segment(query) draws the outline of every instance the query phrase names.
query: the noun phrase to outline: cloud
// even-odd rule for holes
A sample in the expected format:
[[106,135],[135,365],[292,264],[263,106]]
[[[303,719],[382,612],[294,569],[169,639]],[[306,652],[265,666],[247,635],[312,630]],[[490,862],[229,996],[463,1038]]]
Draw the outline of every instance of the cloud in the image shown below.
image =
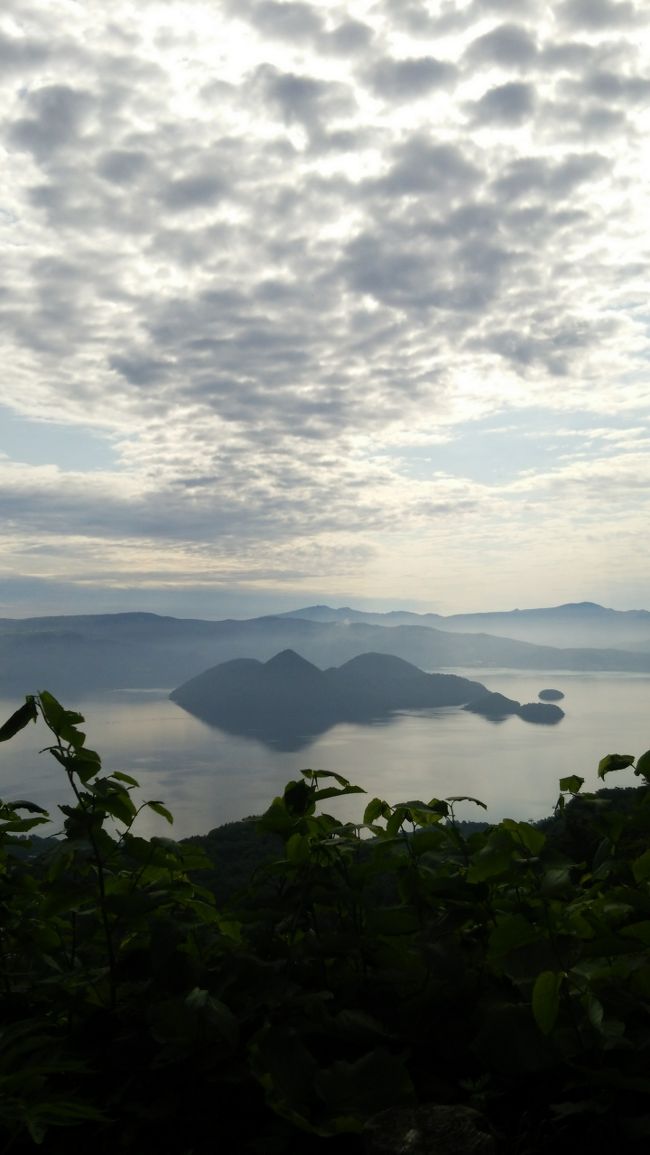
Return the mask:
[[471,106],[474,123],[481,125],[496,125],[504,127],[517,127],[524,123],[534,114],[536,103],[536,94],[534,86],[525,82],[509,82],[494,87],[485,92],[483,96]]
[[388,101],[409,101],[423,97],[436,88],[448,88],[453,85],[457,74],[456,66],[429,56],[402,59],[384,58],[373,64],[366,74],[366,81],[377,95]]
[[561,22],[575,29],[597,31],[624,28],[637,24],[642,16],[640,10],[628,0],[567,0],[558,5],[555,13]]
[[319,39],[319,46],[324,46],[326,50],[334,54],[347,55],[354,55],[367,52],[371,45],[375,35],[374,31],[371,26],[361,21],[353,19],[345,19],[329,31],[326,36]]
[[607,172],[608,164],[607,158],[598,152],[566,154],[562,159],[553,161],[541,156],[529,156],[512,160],[501,173],[494,183],[495,194],[511,201],[534,194],[541,194],[545,199],[550,196],[554,203],[571,195],[581,184],[596,180]]
[[245,17],[262,35],[291,42],[311,41],[322,32],[322,23],[314,6],[308,3],[303,3],[298,0],[283,0],[279,2],[272,0],[246,0],[243,4],[239,0],[230,8],[237,17]]
[[387,173],[370,187],[386,194],[408,196],[418,193],[432,192],[470,194],[481,178],[481,171],[472,160],[468,158],[462,148],[454,144],[436,142],[423,133],[414,133],[405,141],[396,145],[390,157],[391,162]]
[[355,100],[350,88],[338,82],[326,81],[295,73],[282,71],[270,65],[262,65],[256,74],[254,83],[261,91],[266,102],[276,108],[286,125],[299,124],[315,137],[320,138],[325,134],[327,122],[334,118],[349,116],[354,110]]
[[5,74],[15,73],[22,74],[37,68],[45,63],[49,55],[48,44],[43,40],[27,36],[9,35],[0,29],[0,66]]
[[87,115],[90,99],[89,94],[62,84],[43,85],[29,93],[25,102],[28,115],[19,117],[11,126],[10,141],[19,148],[32,152],[36,158],[46,159],[53,153],[78,143],[81,128]]
[[621,74],[607,68],[595,68],[584,73],[579,82],[569,81],[566,86],[567,92],[583,97],[589,97],[606,101],[608,105],[646,103],[650,96],[650,79],[642,76]]
[[131,186],[147,169],[149,165],[149,158],[146,152],[133,149],[122,148],[109,150],[99,157],[97,170],[104,179],[119,186]]
[[169,181],[161,194],[162,204],[168,209],[175,211],[190,211],[215,204],[223,195],[225,186],[219,177],[208,172],[199,171],[189,175],[178,177]]
[[508,23],[499,26],[473,40],[465,52],[466,61],[475,66],[499,66],[505,68],[525,68],[535,61],[538,51],[536,39],[524,26]]
[[[3,402],[27,422],[66,422],[106,440],[118,464],[89,473],[46,462],[39,473],[5,447],[0,498],[8,562],[22,572],[45,573],[60,543],[65,571],[125,576],[122,541],[137,574],[168,572],[172,582],[225,574],[342,577],[351,592],[381,580],[414,591],[427,572],[421,537],[426,526],[431,556],[451,558],[472,581],[475,550],[493,534],[516,551],[516,532],[539,544],[522,511],[532,492],[510,488],[520,469],[504,455],[504,476],[479,485],[459,453],[450,472],[441,451],[468,421],[542,408],[550,420],[564,413],[639,414],[647,385],[645,202],[642,189],[648,71],[638,12],[626,3],[558,6],[555,25],[542,2],[347,5],[306,3],[123,4],[117,13],[91,0],[66,24],[36,0],[7,3],[0,54],[14,52],[18,66],[1,74],[0,130],[7,161],[0,176],[0,242],[4,246],[0,320],[6,345]],[[549,514],[569,533],[570,515],[550,482]],[[594,438],[588,451],[596,473],[605,442]],[[33,548],[47,541],[48,561]]]

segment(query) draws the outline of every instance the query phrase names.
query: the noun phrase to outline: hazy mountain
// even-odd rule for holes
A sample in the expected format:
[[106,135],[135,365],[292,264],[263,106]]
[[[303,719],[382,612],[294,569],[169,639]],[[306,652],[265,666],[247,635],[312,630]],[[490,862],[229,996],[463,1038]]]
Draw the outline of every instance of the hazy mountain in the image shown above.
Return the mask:
[[386,613],[370,613],[346,607],[310,606],[290,612],[282,616],[317,621],[389,626],[417,625],[457,633],[483,633],[538,644],[562,647],[632,648],[650,650],[650,612],[644,610],[616,611],[588,601],[545,608],[488,613],[478,613],[444,616],[437,614],[420,614],[404,611],[393,611]]
[[398,657],[370,652],[359,656],[339,667],[322,671],[292,650],[285,650],[264,663],[248,659],[228,661],[210,669],[184,683],[169,696],[192,714],[231,733],[252,736],[285,749],[296,749],[339,722],[369,723],[386,717],[395,710],[461,705],[487,692],[480,683],[453,675],[427,674]]
[[293,649],[320,668],[342,664],[366,652],[391,654],[424,669],[513,667],[518,669],[631,671],[650,673],[650,652],[542,646],[488,634],[456,633],[425,625],[383,625],[341,621],[323,622],[297,617],[263,617],[245,620],[206,621],[137,613],[0,620],[0,693],[18,696],[44,688],[68,699],[111,688],[171,688],[210,667],[238,657],[265,661],[284,649]]

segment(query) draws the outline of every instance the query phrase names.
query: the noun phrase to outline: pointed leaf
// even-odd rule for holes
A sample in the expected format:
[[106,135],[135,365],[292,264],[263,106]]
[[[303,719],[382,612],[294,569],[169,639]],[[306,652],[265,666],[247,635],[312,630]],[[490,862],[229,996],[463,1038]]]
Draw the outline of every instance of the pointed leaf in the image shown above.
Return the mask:
[[406,820],[407,812],[403,806],[396,806],[386,825],[386,832],[389,837],[394,837],[400,829],[404,821]]
[[343,787],[328,787],[318,790],[314,794],[314,801],[319,801],[333,797],[339,797],[345,795],[360,793],[367,793],[362,787],[351,785]]
[[284,793],[284,802],[288,812],[293,815],[301,817],[313,811],[313,799],[314,793],[313,788],[310,788],[305,781],[292,781],[287,784]]
[[23,809],[28,811],[31,813],[36,813],[44,815],[48,814],[46,809],[28,800],[17,800],[7,804],[14,810]]
[[113,771],[109,776],[109,777],[136,787],[138,787],[139,783],[136,779],[125,773],[120,771]]
[[561,972],[545,971],[539,974],[533,988],[532,999],[532,1009],[535,1020],[542,1034],[549,1035],[555,1026],[559,1010],[559,995],[564,976]]
[[304,769],[299,772],[312,783],[324,778],[332,778],[338,782],[341,786],[346,787],[350,786],[350,781],[337,772],[322,770],[314,771],[310,769]]
[[635,760],[633,755],[609,754],[600,761],[598,767],[598,777],[603,779],[607,773],[613,772],[627,767],[633,764]]
[[161,817],[165,818],[169,824],[173,824],[174,820],[173,816],[169,810],[159,801],[149,801],[145,804]]
[[473,803],[487,811],[487,805],[482,801],[472,796],[462,796],[451,796],[446,799],[447,801],[452,803],[466,801]]
[[650,781],[650,749],[637,759],[635,773],[638,776],[643,776],[646,780]]
[[37,722],[38,715],[35,700],[32,696],[28,696],[24,704],[16,710],[4,724],[0,728],[0,741],[6,741],[10,739],[27,725],[30,721]]
[[367,824],[374,823],[378,817],[388,817],[390,814],[390,809],[387,803],[382,799],[375,797],[369,802],[364,811],[363,822]]
[[559,787],[562,792],[568,792],[574,794],[579,792],[586,779],[574,774],[561,778],[559,781]]
[[503,819],[500,826],[505,829],[521,843],[531,855],[538,855],[546,840],[545,835],[534,827],[527,823],[523,822],[519,822],[509,819]]
[[650,877],[650,849],[645,851],[642,855],[636,858],[632,863],[632,870],[637,883],[646,882]]
[[295,832],[288,840],[286,844],[286,855],[288,860],[295,864],[299,864],[308,860],[310,855],[310,843],[308,837]]

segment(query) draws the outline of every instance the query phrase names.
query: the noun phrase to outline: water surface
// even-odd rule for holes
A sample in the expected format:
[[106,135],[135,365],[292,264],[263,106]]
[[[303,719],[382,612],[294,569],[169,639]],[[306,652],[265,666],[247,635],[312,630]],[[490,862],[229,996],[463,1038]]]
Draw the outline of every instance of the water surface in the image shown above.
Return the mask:
[[[143,797],[163,800],[176,815],[172,832],[151,812],[141,815],[139,830],[144,834],[172,833],[175,838],[205,832],[219,824],[263,811],[288,780],[306,767],[336,770],[367,790],[392,802],[464,794],[475,796],[487,803],[490,821],[506,817],[537,819],[550,813],[557,797],[557,778],[576,772],[586,778],[588,788],[597,787],[596,766],[603,754],[614,752],[640,754],[650,747],[650,678],[646,675],[471,670],[453,671],[483,682],[487,687],[523,702],[536,700],[539,690],[551,687],[564,691],[566,717],[556,726],[533,725],[513,716],[497,723],[455,708],[399,714],[386,722],[369,726],[341,724],[296,753],[279,752],[253,739],[234,737],[200,722],[167,699],[167,691],[115,691],[67,705],[84,712],[89,745],[101,752],[106,771],[124,769],[141,782]],[[48,730],[39,722],[0,748],[0,797],[31,798],[56,813],[56,803],[69,800],[64,773],[51,756],[37,751],[48,743]],[[327,804],[329,810],[359,821],[365,802],[361,795]],[[630,785],[638,782],[629,770],[607,778],[610,785]],[[467,803],[457,807],[460,817],[481,818],[485,813]],[[9,716],[20,702],[0,699],[0,720]]]

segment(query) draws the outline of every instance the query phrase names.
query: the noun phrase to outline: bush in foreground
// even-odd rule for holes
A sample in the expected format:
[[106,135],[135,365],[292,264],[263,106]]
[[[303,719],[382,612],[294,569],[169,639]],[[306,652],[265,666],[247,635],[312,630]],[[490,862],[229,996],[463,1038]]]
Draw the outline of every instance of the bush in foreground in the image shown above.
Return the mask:
[[[572,1152],[578,1143],[594,1150],[645,1151],[650,1130],[650,750],[634,768],[643,783],[628,810],[581,791],[582,778],[563,778],[558,808],[565,832],[559,842],[529,823],[507,820],[467,836],[454,818],[455,798],[389,805],[376,797],[367,803],[361,824],[342,822],[319,809],[330,798],[362,791],[339,775],[307,769],[275,799],[257,826],[280,850],[236,895],[219,903],[199,880],[212,867],[199,846],[133,832],[138,813],[145,805],[172,821],[162,802],[134,803],[137,781],[122,772],[102,776],[100,757],[86,746],[82,717],[44,693],[29,698],[0,731],[2,741],[37,719],[50,730],[49,750],[70,784],[61,837],[43,853],[25,856],[25,838],[49,817],[32,801],[0,803],[0,1151],[20,1155],[40,1144],[50,1152],[137,1153],[155,1150],[198,1155],[215,1150],[286,1155],[392,1150],[390,1108],[399,1119],[462,1117],[480,1122],[482,1149],[521,1155]],[[635,763],[630,755],[609,755],[600,763],[600,776]],[[573,854],[570,816],[580,807],[581,854]]]

